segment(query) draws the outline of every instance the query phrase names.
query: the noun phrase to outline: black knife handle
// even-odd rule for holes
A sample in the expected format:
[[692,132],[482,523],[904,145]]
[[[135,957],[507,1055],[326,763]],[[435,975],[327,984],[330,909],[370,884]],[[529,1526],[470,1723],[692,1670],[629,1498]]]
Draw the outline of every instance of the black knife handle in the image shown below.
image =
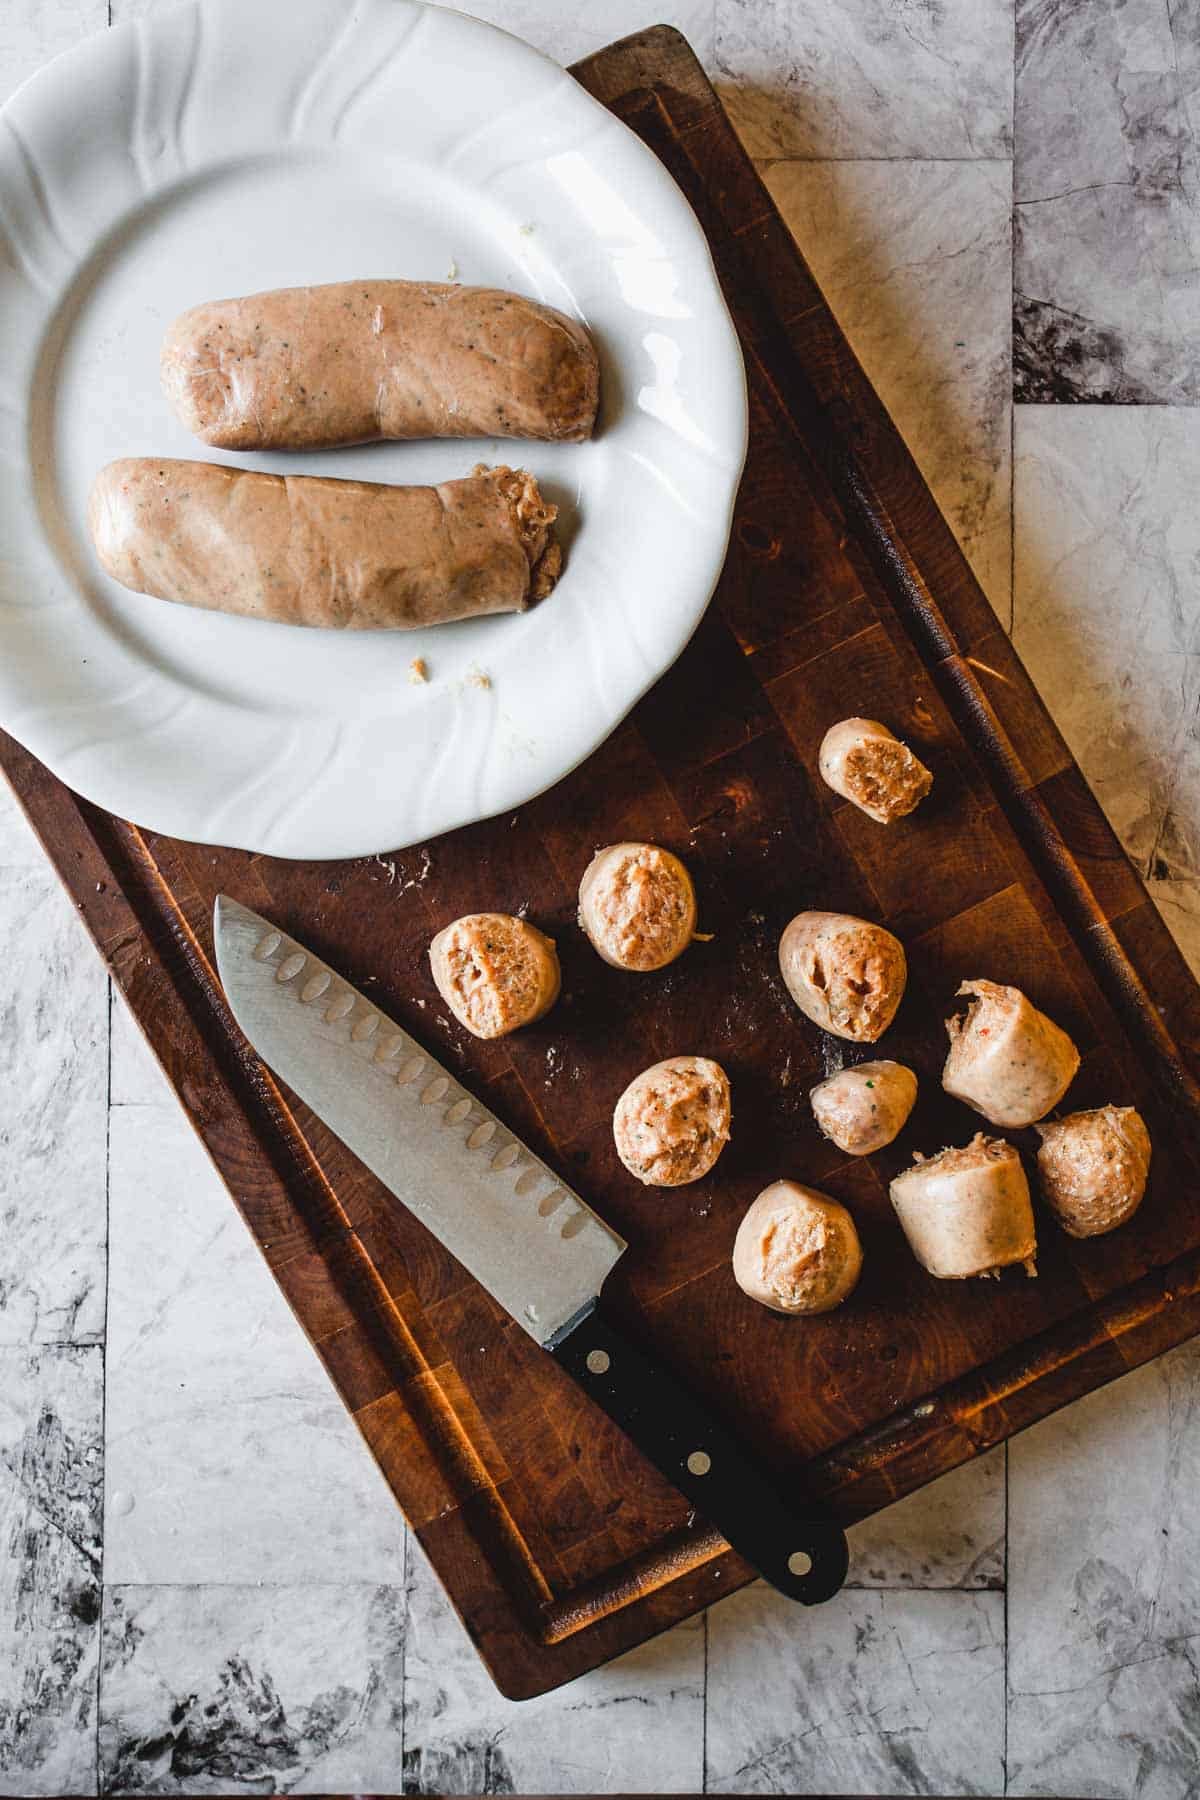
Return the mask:
[[773,1476],[711,1416],[668,1371],[650,1362],[605,1315],[595,1308],[573,1320],[546,1346],[559,1363],[736,1550],[782,1593],[807,1605],[831,1599],[846,1578],[848,1552],[844,1531],[832,1520],[788,1498]]

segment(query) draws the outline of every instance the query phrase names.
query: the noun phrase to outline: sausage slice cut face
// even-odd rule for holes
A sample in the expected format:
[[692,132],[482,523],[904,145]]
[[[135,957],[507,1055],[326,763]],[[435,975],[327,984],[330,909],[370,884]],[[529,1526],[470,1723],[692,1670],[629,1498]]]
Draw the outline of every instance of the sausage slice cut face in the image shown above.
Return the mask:
[[782,934],[779,951],[780,971],[791,996],[803,1013],[824,1030],[854,1042],[874,1042],[889,1028],[903,995],[907,977],[906,957],[901,943],[882,926],[854,916],[816,911],[798,914]]
[[832,726],[823,739],[819,754],[819,770],[827,786],[881,824],[887,824],[912,812],[930,791],[933,778],[931,772],[889,728],[875,720],[853,717]]
[[975,978],[961,983],[957,994],[974,996],[964,1016],[956,1015],[946,1022],[951,1045],[943,1071],[943,1088],[998,1126],[1022,1127],[1042,1118],[1061,1100],[1079,1068],[1080,1056],[1068,1035],[1030,1002],[1019,989]]
[[648,1067],[630,1083],[616,1105],[613,1121],[615,1147],[625,1168],[646,1186],[677,1187],[700,1179],[711,1171],[730,1136],[731,1106],[730,1086],[724,1070],[713,1059],[683,1054]]
[[651,843],[623,842],[599,850],[583,875],[579,891],[579,920],[597,953],[612,967],[647,973],[667,966],[688,947],[696,930],[697,912],[695,892],[687,868],[673,853]]
[[1018,1151],[1009,1143],[979,1134],[965,1147],[947,1149],[929,1158],[916,1154],[915,1165],[890,1182],[890,1198],[917,1262],[936,1278],[953,1279],[995,1275],[1002,1269],[1019,1263],[1030,1276],[1035,1275],[1036,1235],[1029,1188]]
[[465,915],[439,932],[430,943],[429,954],[435,985],[456,1018],[476,1037],[486,1039],[501,1037],[542,1017],[557,1000],[562,978],[554,941],[523,920],[500,912]]
[[848,1296],[858,1281],[863,1261],[860,1241],[849,1211],[825,1194],[789,1180],[779,1180],[761,1192],[746,1213],[737,1232],[733,1254],[733,1274],[744,1293],[774,1311],[791,1315],[818,1314],[832,1310]]

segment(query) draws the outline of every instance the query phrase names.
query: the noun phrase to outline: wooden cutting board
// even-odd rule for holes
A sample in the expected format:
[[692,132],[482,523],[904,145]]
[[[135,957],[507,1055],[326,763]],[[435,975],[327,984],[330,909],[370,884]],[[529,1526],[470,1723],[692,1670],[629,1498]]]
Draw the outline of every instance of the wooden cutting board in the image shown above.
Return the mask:
[[[1199,991],[1102,815],[682,38],[664,26],[612,46],[577,67],[576,76],[656,150],[698,210],[743,338],[751,390],[751,452],[716,603],[679,663],[587,765],[522,811],[384,859],[305,865],[192,846],[143,832],[80,801],[11,740],[0,739],[1,763],[256,1239],[503,1692],[524,1698],[568,1680],[741,1585],[752,1573],[344,1148],[257,1064],[231,1022],[213,973],[210,916],[219,889],[267,914],[370,992],[555,1166],[631,1241],[613,1295],[627,1322],[785,1473],[851,1522],[1200,1329]],[[1134,1224],[1106,1239],[1075,1244],[1043,1219],[1039,1278],[939,1284],[917,1268],[892,1217],[885,1184],[910,1153],[968,1139],[980,1121],[940,1092],[945,1017],[959,979],[980,974],[1019,985],[1069,1030],[1085,1055],[1071,1104],[1137,1103],[1155,1136],[1152,1190]],[[851,910],[885,922],[908,947],[910,990],[882,1051],[917,1067],[923,1092],[902,1146],[850,1163],[815,1133],[806,1092],[839,1052],[790,1006],[776,976],[776,941],[787,918],[805,907]],[[865,1276],[852,1300],[826,1319],[783,1320],[740,1296],[728,1269],[735,1224],[761,1186],[783,1174],[822,1186],[852,1207],[865,1245]],[[423,954],[434,931],[464,910],[526,910],[559,940],[564,998],[543,1023],[499,1044],[468,1041],[440,1007]],[[640,836],[671,846],[694,870],[709,941],[659,976],[623,977],[588,950],[575,923],[576,883],[598,843]],[[608,1122],[615,1097],[644,1064],[684,1050],[717,1056],[733,1079],[735,1136],[712,1179],[675,1193],[642,1190],[616,1163]],[[816,777],[816,750],[826,725],[853,710],[884,718],[936,771],[933,797],[910,821],[886,831],[834,799]]]

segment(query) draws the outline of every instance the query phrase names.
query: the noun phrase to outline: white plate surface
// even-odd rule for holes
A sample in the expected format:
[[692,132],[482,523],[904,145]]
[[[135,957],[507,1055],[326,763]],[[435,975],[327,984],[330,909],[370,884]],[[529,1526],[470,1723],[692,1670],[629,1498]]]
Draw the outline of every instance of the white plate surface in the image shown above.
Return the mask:
[[[558,67],[515,38],[457,13],[400,0],[199,0],[94,38],[41,71],[0,116],[0,723],[86,797],[153,830],[297,858],[381,852],[518,805],[559,778],[597,746],[688,642],[721,569],[746,441],[745,377],[739,348],[696,218],[655,157]],[[395,482],[442,481],[482,460],[524,463],[560,505],[569,560],[555,595],[529,613],[410,633],[326,633],[208,614],[127,593],[98,570],[83,525],[92,476],[111,458],[144,453]],[[591,444],[407,443],[307,455],[222,453],[198,444],[173,417],[158,388],[158,343],[174,315],[205,298],[357,277],[448,278],[526,292],[583,318],[602,349],[602,423]],[[414,656],[429,663],[428,687],[407,680]]]

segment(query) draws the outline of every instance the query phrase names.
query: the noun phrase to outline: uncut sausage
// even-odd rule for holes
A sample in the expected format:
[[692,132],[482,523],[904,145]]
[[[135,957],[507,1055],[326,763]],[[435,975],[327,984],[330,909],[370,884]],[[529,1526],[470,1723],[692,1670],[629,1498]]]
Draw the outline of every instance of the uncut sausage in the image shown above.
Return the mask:
[[553,589],[561,563],[552,528],[557,509],[543,501],[534,478],[523,471],[479,468],[472,476],[433,487],[400,487],[316,477],[285,477],[196,462],[137,458],[110,463],[96,479],[89,504],[87,525],[106,573],[128,588],[187,605],[297,625],[347,629],[406,629],[478,615],[519,611]]
[[494,289],[398,280],[370,280],[281,290],[198,305],[174,320],[162,344],[160,368],[165,395],[186,427],[209,445],[242,449],[311,449],[387,439],[488,437],[583,441],[593,432],[600,385],[596,351],[585,329],[576,320],[531,299]]

